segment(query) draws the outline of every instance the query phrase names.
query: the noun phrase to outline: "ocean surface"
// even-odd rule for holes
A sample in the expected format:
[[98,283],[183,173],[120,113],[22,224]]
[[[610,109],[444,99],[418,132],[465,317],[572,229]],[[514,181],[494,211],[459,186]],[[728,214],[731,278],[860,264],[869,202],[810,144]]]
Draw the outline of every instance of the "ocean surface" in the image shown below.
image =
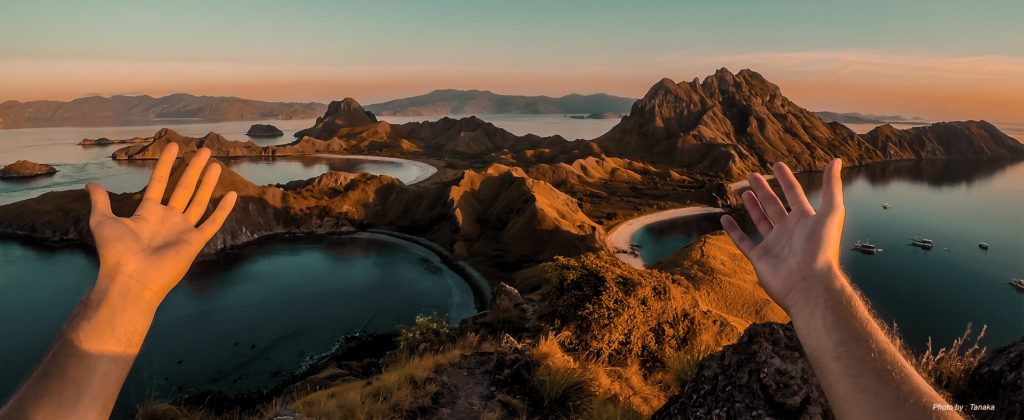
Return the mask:
[[[121,394],[119,407],[130,407],[151,397],[169,398],[185,390],[210,389],[233,393],[265,388],[277,383],[335,349],[343,342],[343,337],[359,332],[375,333],[396,332],[399,324],[411,324],[417,314],[449,314],[454,322],[475,313],[473,294],[464,280],[445,266],[433,253],[411,243],[379,235],[357,234],[308,242],[264,244],[247,247],[227,261],[201,263],[192,270],[162,304]],[[0,241],[0,344],[0,401],[6,400],[43,357],[64,322],[94,281],[98,265],[94,255],[76,249],[54,250],[35,248],[11,241]]]
[[[1024,277],[1024,163],[937,160],[883,163],[844,169],[844,190],[847,212],[842,240],[841,264],[884,322],[897,324],[908,345],[920,352],[931,336],[937,346],[948,346],[972,322],[976,334],[984,324],[988,328],[982,343],[991,347],[999,346],[1024,336],[1024,295],[1006,284],[1012,278]],[[643,246],[639,251],[644,263],[651,263],[672,254],[700,235],[720,228],[716,215],[662,222],[640,229],[630,241]],[[816,207],[820,201],[821,173],[804,173],[797,176],[809,192],[809,200]],[[856,240],[869,240],[884,250],[878,255],[865,255],[851,249]],[[917,235],[935,240],[933,250],[923,250],[909,245],[910,239]],[[989,251],[979,249],[978,242],[990,243]],[[882,209],[882,203],[889,203],[890,209]]]

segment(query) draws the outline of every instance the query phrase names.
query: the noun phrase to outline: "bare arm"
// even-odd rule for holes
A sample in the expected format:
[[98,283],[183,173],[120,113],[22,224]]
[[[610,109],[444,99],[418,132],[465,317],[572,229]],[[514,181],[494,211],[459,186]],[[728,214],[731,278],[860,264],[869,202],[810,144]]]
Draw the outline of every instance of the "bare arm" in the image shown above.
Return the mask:
[[845,213],[840,175],[841,163],[837,158],[825,169],[822,207],[816,212],[810,205],[791,171],[779,162],[773,167],[791,208],[788,212],[760,174],[752,174],[749,178],[752,190],[743,194],[742,200],[764,240],[756,244],[740,230],[735,220],[728,216],[722,217],[722,224],[737,246],[750,260],[764,289],[790,316],[806,354],[837,418],[961,418],[955,412],[934,410],[932,405],[946,403],[901,355],[895,346],[886,336],[839,268],[839,246]]
[[157,164],[141,203],[132,218],[120,218],[112,214],[107,192],[97,184],[86,185],[92,202],[90,224],[100,261],[99,274],[94,288],[87,293],[46,357],[30,378],[0,411],[0,419],[52,419],[61,418],[94,419],[108,418],[125,379],[148,331],[157,307],[166,295],[181,279],[201,249],[220,227],[234,205],[236,194],[228,192],[206,222],[196,227],[203,215],[220,174],[220,165],[211,165],[202,173],[210,154],[208,149],[199,150],[190,162],[166,205],[161,202],[169,175],[177,154],[177,145],[172,143],[166,147]]

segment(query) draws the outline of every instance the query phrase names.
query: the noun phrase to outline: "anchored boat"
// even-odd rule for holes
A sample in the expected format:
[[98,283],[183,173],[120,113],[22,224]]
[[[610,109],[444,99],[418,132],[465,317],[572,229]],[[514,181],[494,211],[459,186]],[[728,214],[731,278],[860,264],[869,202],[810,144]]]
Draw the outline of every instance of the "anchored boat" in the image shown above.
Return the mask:
[[1024,279],[1017,278],[1013,278],[1007,283],[1011,286],[1020,292],[1024,292]]
[[910,245],[918,247],[925,250],[931,250],[933,247],[933,242],[931,239],[923,238],[919,239],[916,235],[915,237],[910,239],[912,241]]
[[859,239],[854,245],[853,249],[858,251],[862,253],[872,255],[884,251],[873,244],[866,240],[862,243]]

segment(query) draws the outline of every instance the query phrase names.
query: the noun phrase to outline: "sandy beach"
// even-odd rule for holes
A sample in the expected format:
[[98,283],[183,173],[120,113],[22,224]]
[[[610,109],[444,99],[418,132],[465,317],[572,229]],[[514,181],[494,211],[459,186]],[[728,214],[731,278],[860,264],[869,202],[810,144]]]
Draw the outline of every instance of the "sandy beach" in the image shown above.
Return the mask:
[[[661,211],[630,219],[618,225],[609,232],[608,243],[612,246],[617,258],[637,268],[644,269],[645,265],[639,256],[628,253],[632,236],[640,229],[647,225],[661,221],[688,216],[718,213],[725,213],[721,208],[713,207],[686,207]],[[619,252],[621,250],[627,252]]]
[[406,184],[409,185],[417,183],[427,179],[434,175],[437,171],[437,168],[432,165],[423,162],[407,159],[365,155],[350,155],[328,154],[317,154],[313,156],[332,158],[346,158],[392,162],[408,164],[422,169],[424,172]]

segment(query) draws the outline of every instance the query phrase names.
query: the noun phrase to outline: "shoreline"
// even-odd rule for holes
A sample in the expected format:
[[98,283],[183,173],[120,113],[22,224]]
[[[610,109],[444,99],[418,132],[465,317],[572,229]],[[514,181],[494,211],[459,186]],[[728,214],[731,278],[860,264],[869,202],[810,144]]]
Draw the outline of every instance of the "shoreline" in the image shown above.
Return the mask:
[[646,269],[645,264],[639,256],[629,252],[631,239],[635,233],[644,227],[657,222],[690,216],[721,213],[725,213],[724,209],[716,207],[698,206],[687,207],[665,210],[651,213],[630,219],[616,226],[608,233],[607,242],[613,249],[614,255],[624,262],[638,269]]
[[423,162],[410,159],[367,155],[346,155],[336,154],[321,153],[309,155],[312,156],[330,158],[346,158],[401,163],[412,165],[423,170],[424,174],[419,175],[405,185],[410,185],[418,183],[430,178],[438,172],[438,168],[436,166]]

